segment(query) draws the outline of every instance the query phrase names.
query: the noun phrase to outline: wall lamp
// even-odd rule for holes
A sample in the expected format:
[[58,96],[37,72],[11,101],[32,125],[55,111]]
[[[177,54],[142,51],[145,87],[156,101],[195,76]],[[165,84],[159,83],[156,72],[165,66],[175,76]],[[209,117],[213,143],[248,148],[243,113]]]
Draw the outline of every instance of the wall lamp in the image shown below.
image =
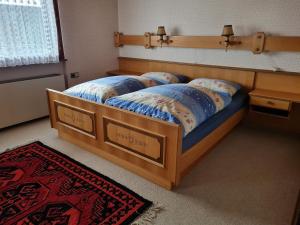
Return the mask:
[[157,40],[160,44],[161,46],[161,48],[164,43],[168,45],[168,44],[174,42],[171,40],[169,40],[169,36],[166,35],[165,27],[163,26],[158,26],[157,35],[158,36],[160,37],[159,40]]
[[224,42],[220,42],[220,44],[224,44],[225,48],[225,51],[227,51],[228,47],[236,44],[241,44],[241,42],[239,41],[234,41],[230,40],[234,35],[233,29],[232,25],[224,25],[222,35],[220,35],[224,37]]

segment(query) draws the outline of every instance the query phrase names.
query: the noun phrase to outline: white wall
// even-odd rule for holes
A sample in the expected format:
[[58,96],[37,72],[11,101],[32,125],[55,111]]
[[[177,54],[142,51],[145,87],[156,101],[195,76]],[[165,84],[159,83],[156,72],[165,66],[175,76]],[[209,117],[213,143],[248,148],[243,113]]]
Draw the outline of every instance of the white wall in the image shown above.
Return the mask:
[[[117,68],[117,63],[118,51],[113,45],[113,32],[118,30],[118,4],[117,0],[90,0],[86,1],[78,0],[59,0],[60,15],[65,55],[68,61],[66,63],[66,70],[70,85],[72,85],[104,75],[107,70],[111,70]],[[0,81],[10,79],[56,73],[64,74],[64,69],[62,63],[57,64],[35,65],[6,68],[0,68]],[[80,79],[69,79],[70,72],[80,72]]]
[[66,59],[67,57],[66,70],[68,75],[72,72],[80,72],[80,79],[69,79],[69,84],[72,85],[104,75],[106,71],[117,68],[117,63],[118,51],[113,44],[113,32],[118,30],[118,4],[117,0],[90,0],[86,1],[78,0],[65,0],[59,1],[60,15],[65,55]]
[[[119,31],[128,34],[142,34],[145,32],[156,32],[157,25],[165,25],[168,34],[175,35],[220,35],[224,24],[233,24],[235,35],[250,35],[260,31],[275,35],[289,35],[300,36],[300,0],[192,0],[118,0]],[[146,50],[142,47],[134,46],[125,46],[119,50],[121,56],[176,61],[205,64],[267,69],[273,69],[277,67],[283,70],[300,72],[300,53],[266,53],[259,55],[254,55],[250,52],[244,51],[230,51],[226,53],[222,50],[198,49],[158,48],[150,50]]]

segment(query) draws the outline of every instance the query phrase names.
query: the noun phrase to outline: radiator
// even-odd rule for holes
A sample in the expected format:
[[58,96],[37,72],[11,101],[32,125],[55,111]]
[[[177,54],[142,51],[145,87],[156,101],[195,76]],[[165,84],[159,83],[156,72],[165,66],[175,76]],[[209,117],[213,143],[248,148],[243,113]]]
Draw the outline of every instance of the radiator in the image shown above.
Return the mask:
[[20,79],[16,80],[4,81],[0,82],[0,129],[6,127],[20,123],[43,117],[48,115],[48,106],[46,92],[45,88],[49,88],[57,90],[64,90],[65,83],[63,75],[46,75],[32,78]]

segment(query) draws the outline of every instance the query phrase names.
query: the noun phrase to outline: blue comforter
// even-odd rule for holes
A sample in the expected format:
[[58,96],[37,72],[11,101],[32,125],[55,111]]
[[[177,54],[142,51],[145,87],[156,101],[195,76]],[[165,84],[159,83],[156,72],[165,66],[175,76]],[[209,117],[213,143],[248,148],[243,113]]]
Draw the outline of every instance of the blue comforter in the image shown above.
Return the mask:
[[152,79],[146,77],[130,75],[123,75],[121,76],[114,76],[102,78],[90,81],[77,85],[66,90],[63,92],[69,95],[81,98],[99,103],[104,103],[106,99],[111,97],[120,95],[140,90],[145,88],[154,86],[160,84]]
[[171,84],[169,85],[165,85],[148,88],[135,92],[107,99],[105,103],[112,106],[131,111],[148,116],[170,122],[182,125],[184,136],[191,132],[196,127],[225,107],[230,103],[232,99],[230,95],[224,93],[216,92],[206,88],[202,87],[185,84]]

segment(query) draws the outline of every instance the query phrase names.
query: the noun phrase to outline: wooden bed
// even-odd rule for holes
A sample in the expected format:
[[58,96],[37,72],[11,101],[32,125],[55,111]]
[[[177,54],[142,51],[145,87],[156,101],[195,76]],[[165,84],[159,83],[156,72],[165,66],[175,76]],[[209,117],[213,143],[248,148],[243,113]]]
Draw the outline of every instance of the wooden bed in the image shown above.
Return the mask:
[[[66,95],[63,92],[47,89],[51,122],[51,126],[57,130],[60,137],[119,165],[165,188],[169,189],[178,185],[186,172],[209,150],[236,126],[244,117],[246,110],[242,109],[233,115],[207,136],[191,148],[183,153],[182,150],[182,133],[179,125],[166,122],[105,105]],[[188,64],[125,58],[119,58],[119,70],[124,71],[133,71],[140,73],[151,71],[164,71],[182,73],[192,78],[199,77],[211,77],[234,81],[242,85],[246,89],[250,91],[253,87],[255,72],[251,71],[228,68],[205,67],[197,64]]]

